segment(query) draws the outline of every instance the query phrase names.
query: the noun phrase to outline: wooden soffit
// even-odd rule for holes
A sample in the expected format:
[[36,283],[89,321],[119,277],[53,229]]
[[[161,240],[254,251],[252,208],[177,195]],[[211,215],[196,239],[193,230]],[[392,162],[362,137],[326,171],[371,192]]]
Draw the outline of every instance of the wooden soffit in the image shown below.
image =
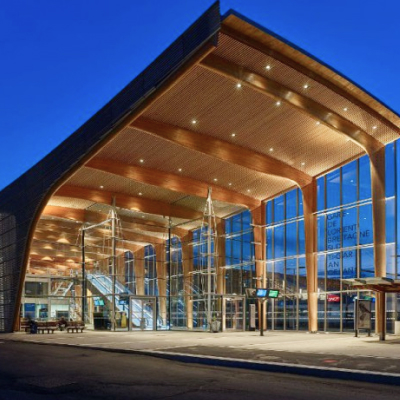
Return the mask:
[[286,42],[269,31],[262,29],[232,13],[224,18],[221,25],[221,32],[282,62],[290,66],[305,75],[320,83],[359,106],[383,123],[400,134],[400,116],[358,86],[341,75],[318,60],[312,57],[292,44]]

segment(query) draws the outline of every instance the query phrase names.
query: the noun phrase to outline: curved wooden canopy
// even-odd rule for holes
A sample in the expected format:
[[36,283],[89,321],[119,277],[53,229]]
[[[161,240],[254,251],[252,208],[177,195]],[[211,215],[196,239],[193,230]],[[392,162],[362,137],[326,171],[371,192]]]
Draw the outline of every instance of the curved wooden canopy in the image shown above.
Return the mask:
[[[60,266],[67,258],[57,254],[57,244],[75,236],[82,223],[95,224],[107,219],[106,207],[116,206],[125,236],[135,250],[149,242],[161,247],[166,239],[160,236],[168,231],[174,218],[191,224],[174,228],[174,234],[184,238],[188,229],[198,228],[202,215],[201,208],[210,186],[220,216],[225,217],[247,208],[253,210],[261,206],[263,201],[296,186],[307,190],[316,177],[366,153],[370,155],[374,165],[378,165],[383,146],[399,137],[400,118],[373,97],[339,74],[283,40],[234,13],[230,13],[221,20],[218,45],[207,42],[181,69],[175,70],[164,87],[154,86],[148,99],[135,109],[134,117],[124,119],[110,138],[86,157],[84,166],[71,172],[50,199],[37,226],[31,251],[31,259],[43,270],[44,257],[53,257]],[[310,82],[315,90],[306,92],[298,88],[299,82]],[[271,75],[264,67],[270,63],[275,67]],[[78,253],[65,250],[65,254],[79,259]],[[282,102],[286,106],[278,108],[274,105]],[[247,90],[234,91],[242,85]],[[134,211],[143,213],[141,220]],[[240,140],[234,140],[239,131]],[[99,206],[95,212],[91,205]],[[147,196],[137,195],[143,191]],[[201,116],[201,125],[196,119]],[[68,225],[67,220],[76,222]]]

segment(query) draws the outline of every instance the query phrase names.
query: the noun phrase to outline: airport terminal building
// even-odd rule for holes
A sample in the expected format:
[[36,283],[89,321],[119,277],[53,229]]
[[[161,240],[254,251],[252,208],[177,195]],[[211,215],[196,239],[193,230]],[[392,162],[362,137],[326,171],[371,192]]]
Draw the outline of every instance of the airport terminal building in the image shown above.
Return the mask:
[[[134,331],[170,329],[209,331],[211,325],[222,331],[258,329],[320,331],[347,332],[355,329],[354,301],[367,300],[371,305],[372,328],[378,333],[395,331],[400,310],[399,250],[400,152],[400,116],[357,85],[291,43],[233,11],[221,16],[218,1],[137,77],[80,128],[37,164],[0,193],[0,332],[18,331],[26,319],[83,321],[87,329]],[[273,296],[264,302],[254,296],[254,288],[267,288]]]

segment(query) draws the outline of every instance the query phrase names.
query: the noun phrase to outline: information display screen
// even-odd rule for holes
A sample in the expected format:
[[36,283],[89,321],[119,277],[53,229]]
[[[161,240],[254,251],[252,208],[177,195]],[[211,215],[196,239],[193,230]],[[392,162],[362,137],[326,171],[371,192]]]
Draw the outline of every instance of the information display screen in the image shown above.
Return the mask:
[[279,294],[279,290],[271,289],[269,289],[268,296],[270,298],[277,298]]
[[262,288],[258,288],[256,291],[256,297],[261,297],[259,298],[267,297],[268,295],[268,289]]

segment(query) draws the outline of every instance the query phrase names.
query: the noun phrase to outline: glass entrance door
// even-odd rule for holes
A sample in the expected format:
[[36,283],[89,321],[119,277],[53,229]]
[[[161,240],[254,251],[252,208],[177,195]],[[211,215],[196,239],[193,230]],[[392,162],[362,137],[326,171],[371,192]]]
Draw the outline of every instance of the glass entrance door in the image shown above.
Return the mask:
[[130,330],[156,330],[156,303],[156,297],[138,296],[130,296]]
[[245,300],[244,296],[223,296],[223,308],[222,329],[223,331],[230,330],[245,330]]

